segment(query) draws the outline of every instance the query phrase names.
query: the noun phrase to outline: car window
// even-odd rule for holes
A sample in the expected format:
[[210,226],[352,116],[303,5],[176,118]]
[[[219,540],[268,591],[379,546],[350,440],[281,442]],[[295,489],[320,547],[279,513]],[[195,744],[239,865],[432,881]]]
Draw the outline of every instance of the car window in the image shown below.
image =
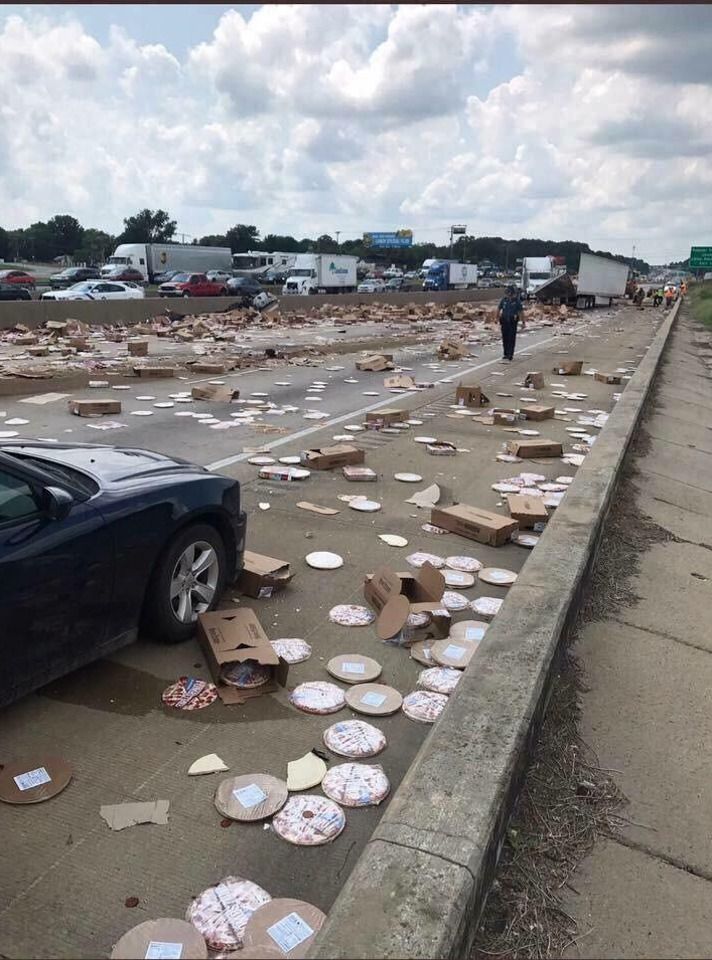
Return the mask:
[[38,513],[39,508],[31,488],[25,481],[0,469],[0,523],[17,520],[26,517],[32,516]]
[[124,292],[125,288],[120,285],[116,284],[104,284],[103,289],[107,292]]

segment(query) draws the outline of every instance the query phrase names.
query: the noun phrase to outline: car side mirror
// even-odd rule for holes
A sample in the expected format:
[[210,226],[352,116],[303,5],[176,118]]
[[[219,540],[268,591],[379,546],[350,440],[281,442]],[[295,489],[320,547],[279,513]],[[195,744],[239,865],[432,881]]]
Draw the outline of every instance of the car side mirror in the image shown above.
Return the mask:
[[62,488],[52,486],[44,487],[44,509],[46,514],[50,519],[57,520],[63,520],[69,513],[74,503],[72,496]]

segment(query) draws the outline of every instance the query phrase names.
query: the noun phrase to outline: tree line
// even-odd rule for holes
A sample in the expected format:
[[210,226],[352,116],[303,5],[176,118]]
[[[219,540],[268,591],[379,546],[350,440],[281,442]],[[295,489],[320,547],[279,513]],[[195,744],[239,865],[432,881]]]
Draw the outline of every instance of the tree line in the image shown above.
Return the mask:
[[[314,252],[351,254],[370,261],[393,263],[405,270],[418,269],[427,258],[446,258],[479,263],[489,261],[502,269],[514,269],[523,257],[551,255],[565,257],[567,269],[576,272],[581,252],[611,257],[644,274],[649,273],[650,265],[643,260],[591,249],[588,244],[575,241],[554,241],[531,238],[512,240],[499,237],[460,236],[450,249],[449,244],[415,243],[410,247],[393,249],[371,249],[361,238],[338,241],[328,234],[299,239],[289,235],[267,234],[262,237],[256,225],[236,224],[223,234],[212,234],[193,239],[194,244],[228,247],[236,254],[256,250],[296,253]],[[144,209],[124,219],[124,231],[117,236],[95,228],[85,228],[72,216],[65,214],[58,215],[45,222],[39,221],[25,228],[6,230],[0,227],[0,262],[26,261],[49,262],[59,257],[66,257],[77,263],[102,263],[120,243],[154,243],[177,242],[177,222],[164,210]]]

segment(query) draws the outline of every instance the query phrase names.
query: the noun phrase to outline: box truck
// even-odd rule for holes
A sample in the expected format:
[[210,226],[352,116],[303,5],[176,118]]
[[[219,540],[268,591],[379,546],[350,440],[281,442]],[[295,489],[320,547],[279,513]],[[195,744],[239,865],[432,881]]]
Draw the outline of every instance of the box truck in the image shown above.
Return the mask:
[[182,244],[156,244],[126,243],[118,246],[101,271],[102,275],[108,274],[117,265],[130,266],[140,271],[148,283],[154,283],[154,275],[173,270],[195,273],[205,273],[210,270],[222,270],[232,274],[232,251],[228,248]]
[[439,260],[435,260],[430,266],[423,282],[423,290],[431,290],[444,291],[458,289],[465,289],[477,286],[478,272],[477,265]]
[[299,254],[282,288],[282,295],[308,295],[322,293],[355,292],[357,283],[356,267],[358,258],[354,256],[327,254]]

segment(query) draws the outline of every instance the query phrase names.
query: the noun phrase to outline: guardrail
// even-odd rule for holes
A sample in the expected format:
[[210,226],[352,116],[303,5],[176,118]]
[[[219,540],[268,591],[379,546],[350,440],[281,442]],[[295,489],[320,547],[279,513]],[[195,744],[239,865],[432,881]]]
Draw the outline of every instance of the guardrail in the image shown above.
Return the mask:
[[[185,315],[223,311],[236,302],[234,298],[147,298],[139,300],[99,301],[26,301],[0,302],[0,329],[9,329],[19,322],[33,329],[48,320],[76,319],[91,325],[132,325],[162,314],[167,307],[177,313]],[[324,295],[306,297],[296,296],[277,297],[281,309],[285,311],[304,311],[327,304],[350,306],[384,304],[480,302],[490,302],[501,297],[504,291],[495,289],[440,292]]]

